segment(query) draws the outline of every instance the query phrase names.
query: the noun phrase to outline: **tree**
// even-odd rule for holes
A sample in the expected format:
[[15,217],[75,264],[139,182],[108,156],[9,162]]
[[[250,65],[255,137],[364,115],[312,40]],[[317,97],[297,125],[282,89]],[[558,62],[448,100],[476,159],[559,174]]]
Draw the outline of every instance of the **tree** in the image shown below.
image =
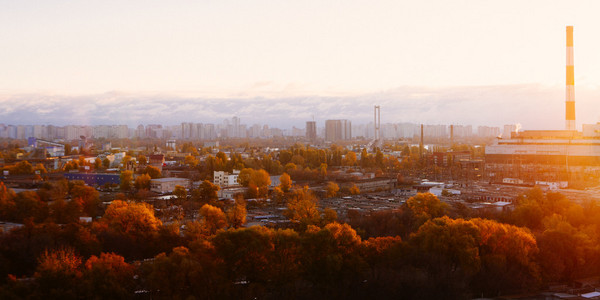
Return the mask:
[[192,167],[196,167],[199,163],[198,159],[193,156],[189,155],[185,157],[184,163],[189,166]]
[[208,180],[204,180],[199,186],[200,194],[202,198],[205,202],[212,202],[217,200],[218,198],[218,194],[219,186],[215,185],[209,181]]
[[47,171],[43,164],[39,163],[35,166],[34,171],[35,172],[39,172],[39,174],[46,174],[47,172]]
[[325,225],[336,222],[338,217],[336,211],[330,208],[325,208],[323,211],[322,217],[322,221],[323,225]]
[[131,156],[127,155],[125,155],[121,161],[121,163],[124,169],[125,168],[126,168],[129,163],[131,160],[132,159]]
[[243,168],[238,175],[238,183],[243,186],[247,188],[250,182],[251,176],[254,170],[251,168]]
[[481,263],[479,252],[480,237],[478,228],[471,222],[460,219],[453,220],[445,216],[427,221],[409,240],[410,253],[407,258],[417,267],[427,270],[428,282],[436,282],[436,287],[426,291],[426,298],[436,299],[459,298],[465,298],[466,286],[470,278],[480,270]]
[[81,274],[80,268],[82,260],[71,248],[64,248],[51,251],[46,250],[39,259],[39,264],[34,275],[38,287],[37,292],[37,297],[53,299],[77,299],[76,294],[73,287],[77,285]]
[[543,270],[542,274],[550,281],[569,281],[573,279],[595,273],[597,262],[596,258],[599,253],[597,242],[593,241],[589,234],[595,235],[595,232],[586,233],[585,230],[575,228],[566,221],[564,217],[557,214],[544,218],[544,232],[538,236],[540,264]]
[[98,170],[99,169],[102,167],[102,160],[100,158],[96,158],[94,161],[94,169]]
[[187,193],[186,188],[180,185],[176,185],[173,191],[173,196],[174,194],[177,198],[177,199],[181,201],[186,199],[187,197]]
[[235,199],[235,203],[227,212],[227,219],[230,226],[234,228],[238,228],[242,226],[246,223],[246,216],[247,212],[246,208],[246,204],[242,196]]
[[243,186],[248,187],[248,192],[250,197],[263,197],[267,195],[268,191],[268,187],[271,183],[270,176],[264,169],[256,170],[249,168],[243,168],[238,176],[238,182]]
[[211,251],[192,252],[187,248],[182,246],[173,248],[170,254],[161,253],[155,257],[153,262],[145,267],[143,272],[147,281],[146,288],[150,291],[152,298],[167,299],[189,299],[197,297],[201,299],[211,299],[221,292],[219,287],[223,283],[214,279],[221,277],[216,267],[218,263]]
[[320,223],[320,214],[317,207],[317,199],[311,191],[306,187],[295,190],[290,194],[286,211],[284,213],[288,219],[289,219],[293,222],[298,223],[301,229],[306,229],[310,225],[315,225]]
[[93,222],[93,227],[102,241],[106,251],[110,251],[118,253],[129,259],[138,259],[155,255],[155,242],[158,237],[158,232],[162,225],[161,221],[155,217],[153,207],[145,203],[137,203],[114,200],[107,208],[103,217],[97,222]]
[[[271,268],[270,259],[274,250],[274,245],[271,238],[273,231],[265,227],[259,226],[254,226],[249,228],[232,229],[220,232],[213,238],[212,242],[215,248],[215,251],[224,262],[227,273],[228,280],[232,282],[238,282],[241,280],[247,281],[247,288],[250,293],[254,290],[264,290],[271,276]],[[254,298],[258,295],[253,295],[248,298]]]
[[19,175],[20,174],[33,174],[33,166],[27,161],[21,161],[14,165],[10,170],[11,174]]
[[149,165],[147,165],[143,173],[145,173],[149,175],[152,179],[160,178],[161,176],[161,172],[159,168]]
[[319,167],[319,174],[323,180],[324,179],[327,177],[327,165],[326,163],[322,163]]
[[336,299],[352,298],[351,291],[349,294],[349,287],[363,283],[362,274],[367,264],[361,256],[361,240],[356,231],[346,224],[330,223],[321,229],[317,228],[313,228],[306,231],[303,236],[303,244],[302,255],[300,259],[306,279],[316,286],[328,299]]
[[135,203],[118,200],[114,200],[107,208],[104,215],[100,220],[103,223],[107,225],[113,231],[131,235],[137,237],[142,237],[146,236],[150,233],[157,232],[159,228],[162,224],[161,221],[154,216],[153,208],[149,205],[145,203]]
[[126,171],[121,172],[120,177],[120,189],[123,191],[127,191],[131,190],[133,177],[133,172],[128,170]]
[[16,205],[14,200],[16,196],[16,194],[12,189],[8,189],[4,184],[4,183],[0,181],[0,220],[8,220],[12,218],[15,210],[16,209]]
[[75,185],[70,189],[70,194],[74,200],[80,205],[83,211],[87,215],[91,217],[97,216],[99,208],[101,202],[99,196],[99,192],[94,188],[89,186],[83,185]]
[[60,224],[77,223],[82,210],[81,204],[77,201],[71,201],[67,202],[63,199],[59,198],[48,205],[49,209],[49,215],[53,222]]
[[199,212],[203,219],[202,224],[208,235],[213,235],[220,229],[227,227],[227,219],[225,214],[220,208],[207,204],[206,204],[201,207]]
[[349,190],[352,195],[358,195],[360,194],[360,190],[356,184],[352,184],[352,185]]
[[345,166],[355,166],[357,162],[357,157],[355,152],[351,151],[348,151],[343,159],[342,164]]
[[480,240],[479,253],[481,260],[481,271],[473,277],[472,285],[476,294],[485,293],[492,296],[496,296],[503,292],[517,291],[521,289],[535,287],[539,281],[539,273],[537,261],[538,248],[535,237],[526,229],[490,220],[476,218],[469,220],[478,228]]
[[134,266],[125,262],[122,256],[112,253],[103,253],[98,257],[93,255],[86,261],[80,286],[82,286],[82,297],[89,299],[95,298],[106,299],[126,299],[130,297],[134,291],[135,286],[134,275]]
[[293,172],[297,170],[298,169],[297,165],[291,162],[286,164],[285,164],[284,168],[285,172]]
[[40,197],[36,192],[30,191],[25,191],[18,193],[14,199],[15,207],[14,214],[11,221],[23,222],[27,218],[33,218],[37,222],[41,222],[45,220],[48,216],[49,212],[48,208],[47,203],[41,201]]
[[326,191],[327,197],[331,198],[336,196],[338,191],[339,191],[339,186],[334,182],[329,181],[326,187]]
[[379,148],[378,147],[376,152],[375,159],[375,164],[380,168],[384,168],[384,158],[383,154]]
[[428,193],[418,193],[417,195],[412,197],[407,200],[407,205],[413,212],[416,216],[421,217],[428,219],[439,217],[443,216],[447,209],[447,205],[439,200],[434,194]]
[[258,189],[259,193],[258,197],[264,197],[266,196],[268,192],[268,188],[271,183],[270,177],[269,175],[265,170],[261,169],[261,170],[254,171],[251,176],[250,184],[251,184],[255,185]]
[[135,188],[139,190],[144,189],[149,190],[151,186],[151,179],[150,175],[146,174],[142,174],[144,175],[137,176],[137,177],[134,184]]
[[110,167],[110,160],[108,158],[104,158],[102,161],[102,163],[103,167],[107,169],[108,168]]
[[363,148],[361,152],[360,164],[362,168],[367,168],[372,167],[371,158],[371,157],[368,153],[366,148]]
[[279,186],[283,193],[287,193],[289,192],[292,185],[292,181],[290,177],[287,173],[283,173],[280,177],[280,184]]

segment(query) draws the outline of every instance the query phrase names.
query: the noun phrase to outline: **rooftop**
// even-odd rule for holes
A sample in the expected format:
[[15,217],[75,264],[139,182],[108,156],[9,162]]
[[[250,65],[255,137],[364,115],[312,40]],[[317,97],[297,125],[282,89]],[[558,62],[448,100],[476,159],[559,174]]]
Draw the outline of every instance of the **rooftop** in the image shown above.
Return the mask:
[[173,182],[178,181],[189,180],[185,178],[171,177],[166,177],[168,178],[164,178],[152,179],[151,181],[157,182],[155,181],[162,182]]

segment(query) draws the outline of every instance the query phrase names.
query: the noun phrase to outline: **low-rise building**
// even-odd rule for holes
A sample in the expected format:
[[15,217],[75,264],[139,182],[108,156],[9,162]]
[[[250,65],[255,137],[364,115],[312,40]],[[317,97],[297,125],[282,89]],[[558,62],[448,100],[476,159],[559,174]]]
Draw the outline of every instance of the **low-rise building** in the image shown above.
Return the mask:
[[218,191],[218,197],[221,198],[234,199],[237,194],[244,194],[246,193],[248,188],[239,186],[237,187],[227,187],[223,188]]
[[179,185],[184,187],[188,189],[190,185],[190,181],[184,178],[168,177],[170,178],[164,178],[152,179],[150,183],[150,190],[157,193],[172,193],[176,186]]

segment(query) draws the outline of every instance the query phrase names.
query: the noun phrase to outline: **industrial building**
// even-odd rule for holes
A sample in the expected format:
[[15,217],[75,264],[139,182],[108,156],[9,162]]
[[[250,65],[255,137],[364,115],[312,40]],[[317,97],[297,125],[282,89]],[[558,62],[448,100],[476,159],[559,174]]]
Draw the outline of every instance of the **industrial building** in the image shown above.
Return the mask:
[[501,182],[504,177],[519,178],[526,182],[547,181],[569,181],[583,179],[600,174],[600,124],[584,124],[582,131],[576,131],[575,113],[573,46],[573,26],[567,26],[566,61],[565,130],[546,130],[514,131],[510,135],[506,133],[497,139],[494,144],[487,146],[485,150],[486,174],[492,181]]
[[75,180],[81,180],[86,184],[90,186],[102,186],[106,184],[111,184],[120,185],[120,174],[94,173],[64,173],[63,175],[66,179],[70,181]]

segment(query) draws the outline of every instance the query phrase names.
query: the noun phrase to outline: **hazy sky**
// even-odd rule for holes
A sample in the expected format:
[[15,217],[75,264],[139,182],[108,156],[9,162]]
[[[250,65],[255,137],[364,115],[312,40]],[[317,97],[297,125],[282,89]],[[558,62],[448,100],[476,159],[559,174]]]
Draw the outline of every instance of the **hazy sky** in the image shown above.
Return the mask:
[[[324,0],[280,1],[235,1],[217,0],[195,1],[55,1],[0,1],[0,95],[30,94],[91,95],[115,91],[131,93],[168,93],[189,97],[237,98],[242,97],[353,96],[384,92],[401,87],[442,88],[534,84],[561,92],[557,98],[564,98],[565,66],[565,25],[574,25],[575,71],[576,90],[598,91],[600,80],[600,1],[328,1]],[[578,103],[577,111],[596,108],[583,107]],[[10,104],[0,101],[0,110]]]

